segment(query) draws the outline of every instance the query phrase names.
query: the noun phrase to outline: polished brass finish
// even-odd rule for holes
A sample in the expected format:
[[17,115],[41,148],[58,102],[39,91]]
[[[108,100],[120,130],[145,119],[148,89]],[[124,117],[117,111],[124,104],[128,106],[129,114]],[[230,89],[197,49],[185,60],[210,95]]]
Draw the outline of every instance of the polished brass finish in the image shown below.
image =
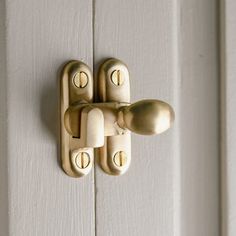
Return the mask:
[[120,175],[126,172],[130,165],[131,161],[131,138],[130,131],[138,134],[145,135],[159,134],[170,128],[174,120],[174,111],[170,105],[160,100],[142,100],[130,105],[130,86],[129,73],[126,65],[122,62],[116,59],[109,59],[101,65],[98,75],[98,88],[99,102],[93,104],[93,83],[91,71],[84,63],[76,61],[69,62],[64,68],[61,81],[61,155],[63,168],[68,175],[75,177],[79,177],[88,174],[92,167],[94,151],[94,148],[98,148],[99,163],[102,169],[107,173],[113,175]]
[[[75,137],[82,136],[85,142],[88,134],[93,133],[89,139],[87,138],[88,142],[93,142],[90,140],[94,140],[92,146],[97,147],[103,146],[104,141],[104,137],[118,135],[125,133],[126,129],[123,128],[118,125],[119,109],[130,104],[120,103],[111,102],[109,103],[88,103],[78,104],[71,107],[66,111],[64,118],[65,123],[65,127],[68,133]],[[88,112],[85,111],[89,111],[90,119],[83,119]],[[92,121],[88,124],[85,124],[89,121]],[[83,124],[83,126],[80,125]]]
[[125,165],[127,160],[127,157],[125,152],[121,151],[117,152],[114,156],[114,163],[119,167],[121,167]]
[[[99,160],[101,168],[107,173],[113,175],[120,175],[125,173],[128,169],[130,165],[131,161],[131,136],[129,131],[124,129],[118,125],[118,118],[119,110],[122,106],[129,105],[130,101],[130,82],[128,68],[122,61],[112,58],[105,61],[101,66],[99,70],[98,77],[98,87],[99,101],[106,104],[109,103],[109,104],[113,103],[115,110],[112,120],[108,114],[109,119],[105,119],[105,128],[107,123],[111,124],[110,125],[109,131],[114,131],[115,135],[109,132],[111,135],[106,136],[104,140],[104,146],[99,148]],[[120,166],[116,165],[113,159],[116,153],[121,151],[126,152],[126,161],[124,165]]]
[[87,166],[88,168],[88,166],[90,162],[90,158],[88,153],[84,152],[80,152],[76,157],[75,162],[77,166],[81,169],[85,169]]
[[165,131],[170,128],[174,120],[174,112],[171,106],[163,101],[155,100],[142,100],[131,105],[123,107],[120,109],[118,121],[119,127],[126,128],[135,133],[143,135],[150,135],[159,134]]
[[[75,105],[67,110],[65,114],[65,126],[68,132],[73,136],[78,136],[82,133],[84,141],[88,133],[94,133],[87,139],[91,146],[96,147],[102,146],[103,138],[104,137],[114,136],[124,134],[129,131],[143,135],[150,135],[159,134],[170,128],[174,120],[174,111],[170,105],[160,100],[142,100],[130,105],[129,103],[107,102],[109,103],[87,103]],[[90,119],[83,120],[84,114],[89,113],[85,111],[94,112],[91,115],[92,122],[90,122],[88,126],[86,123]],[[84,124],[81,128],[80,124]],[[102,139],[102,143],[98,141]],[[97,140],[92,142],[91,140]]]
[[[65,65],[62,72],[60,82],[60,152],[61,156],[62,166],[64,170],[69,176],[76,177],[80,177],[88,174],[92,167],[93,157],[93,146],[84,145],[85,141],[80,138],[78,131],[75,135],[71,135],[67,130],[65,126],[65,115],[67,110],[75,104],[80,103],[93,102],[93,85],[92,74],[88,66],[81,62],[77,61],[71,61]],[[76,161],[76,156],[81,152],[85,152],[90,156],[90,161],[86,168],[79,168]],[[92,117],[94,113],[86,110],[83,114],[83,119],[87,125],[91,125],[93,123],[93,119],[97,119]],[[77,79],[84,78],[82,74],[86,74],[87,78],[87,83],[85,87],[83,82],[81,86],[78,86]],[[99,117],[100,113],[95,113]],[[85,126],[82,127],[85,129]]]
[[63,164],[63,168],[69,176],[76,177],[81,177],[88,174],[91,170],[93,163],[93,154],[94,156],[93,149],[91,148],[82,148],[75,150],[70,152],[70,153],[68,156],[70,164],[71,172],[75,174],[74,175],[70,174],[67,169],[66,170],[64,165]]
[[114,71],[113,71],[111,75],[111,79],[114,85],[115,84],[116,86],[120,86],[124,83],[125,77],[125,75],[123,71],[121,70],[116,70]]
[[[119,60],[113,58],[107,60],[103,63],[99,69],[98,76],[98,88],[99,102],[120,102],[129,103],[130,101],[130,86],[129,73],[127,67],[124,63]],[[120,73],[122,70],[122,86],[113,86],[115,85],[112,81],[112,75],[114,71],[118,71],[119,69]]]
[[73,78],[73,81],[76,87],[80,88],[84,88],[87,84],[88,82],[88,76],[85,72],[81,71],[81,72],[76,73]]

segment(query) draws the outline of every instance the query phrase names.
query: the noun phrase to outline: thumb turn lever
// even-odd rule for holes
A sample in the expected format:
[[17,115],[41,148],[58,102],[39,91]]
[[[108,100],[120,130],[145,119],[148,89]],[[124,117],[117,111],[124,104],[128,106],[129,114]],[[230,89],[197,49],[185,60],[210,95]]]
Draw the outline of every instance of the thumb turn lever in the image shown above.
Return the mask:
[[148,135],[159,134],[170,128],[174,120],[174,111],[170,105],[160,100],[142,100],[130,105],[129,73],[126,65],[117,59],[108,59],[100,68],[98,76],[98,86],[99,102],[93,104],[93,83],[91,71],[84,63],[77,61],[71,61],[64,67],[61,80],[61,156],[63,168],[68,175],[75,177],[79,177],[88,174],[92,166],[94,153],[94,148],[98,148],[98,155],[100,164],[103,170],[108,174],[117,175],[123,174],[128,169],[131,159],[131,142],[130,131],[143,135]]

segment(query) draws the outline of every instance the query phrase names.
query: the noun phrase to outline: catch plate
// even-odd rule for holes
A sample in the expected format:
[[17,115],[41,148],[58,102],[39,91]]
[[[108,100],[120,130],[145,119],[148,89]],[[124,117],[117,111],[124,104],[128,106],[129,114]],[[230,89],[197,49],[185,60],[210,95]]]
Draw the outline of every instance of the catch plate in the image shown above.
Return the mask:
[[[122,62],[116,59],[111,58],[104,62],[101,66],[98,75],[98,88],[99,102],[107,102],[130,103],[130,82],[128,69],[126,65]],[[99,162],[103,170],[107,173],[113,175],[120,175],[126,172],[130,165],[131,159],[131,136],[130,131],[127,130],[124,134],[112,136],[106,136],[104,142],[104,146],[99,148],[98,152],[99,158]],[[125,156],[125,160],[118,165],[115,161],[115,156],[119,154],[119,153],[123,153]],[[120,156],[121,160],[122,160],[123,156]]]

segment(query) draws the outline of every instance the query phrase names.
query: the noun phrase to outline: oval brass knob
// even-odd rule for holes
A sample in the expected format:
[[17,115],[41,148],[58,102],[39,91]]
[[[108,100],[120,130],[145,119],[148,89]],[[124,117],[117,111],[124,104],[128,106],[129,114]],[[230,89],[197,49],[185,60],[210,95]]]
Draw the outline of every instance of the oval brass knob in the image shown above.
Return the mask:
[[173,122],[175,117],[173,109],[170,105],[162,101],[158,100],[142,100],[128,106],[122,107],[119,115],[119,119],[118,123],[122,128],[126,128],[135,133],[143,135],[148,135],[159,134],[169,129]]

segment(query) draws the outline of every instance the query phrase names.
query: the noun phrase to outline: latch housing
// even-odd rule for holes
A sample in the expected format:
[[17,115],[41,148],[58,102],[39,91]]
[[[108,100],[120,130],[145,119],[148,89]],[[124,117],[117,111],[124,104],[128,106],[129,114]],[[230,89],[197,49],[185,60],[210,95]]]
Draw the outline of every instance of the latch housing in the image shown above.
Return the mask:
[[101,167],[106,173],[113,175],[119,175],[126,172],[131,162],[131,138],[130,131],[144,135],[149,135],[162,133],[170,127],[174,119],[174,112],[170,105],[160,100],[143,100],[130,105],[130,82],[129,73],[126,65],[118,59],[109,59],[102,64],[98,73],[97,89],[98,99],[94,103],[94,86],[92,74],[88,66],[80,61],[71,61],[64,67],[60,83],[61,93],[60,97],[61,115],[60,125],[61,129],[61,154],[62,166],[66,173],[73,177],[80,177],[89,173],[92,167],[94,156],[94,149],[97,148],[98,159]]

